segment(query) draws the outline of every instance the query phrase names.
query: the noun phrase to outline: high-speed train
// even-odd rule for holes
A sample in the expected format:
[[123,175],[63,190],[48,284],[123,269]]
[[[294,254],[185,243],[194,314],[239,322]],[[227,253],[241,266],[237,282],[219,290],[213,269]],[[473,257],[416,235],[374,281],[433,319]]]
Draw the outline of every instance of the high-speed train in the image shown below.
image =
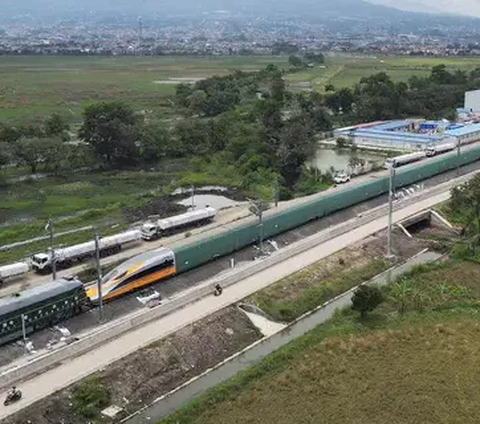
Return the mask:
[[[171,276],[176,273],[175,256],[174,252],[170,249],[166,248],[160,248],[140,254],[128,260],[115,268],[103,277],[101,282],[102,300],[107,301]],[[92,285],[86,289],[86,295],[94,305],[99,302],[99,293],[96,285]]]

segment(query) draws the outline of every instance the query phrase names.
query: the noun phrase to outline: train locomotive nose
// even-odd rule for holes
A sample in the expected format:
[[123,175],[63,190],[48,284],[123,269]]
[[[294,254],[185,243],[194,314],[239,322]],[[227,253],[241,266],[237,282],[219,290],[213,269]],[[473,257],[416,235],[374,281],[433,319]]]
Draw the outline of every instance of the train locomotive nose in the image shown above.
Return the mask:
[[89,297],[90,302],[94,303],[94,302],[98,301],[98,292],[96,288],[91,286],[87,288],[86,289],[86,295],[88,299]]

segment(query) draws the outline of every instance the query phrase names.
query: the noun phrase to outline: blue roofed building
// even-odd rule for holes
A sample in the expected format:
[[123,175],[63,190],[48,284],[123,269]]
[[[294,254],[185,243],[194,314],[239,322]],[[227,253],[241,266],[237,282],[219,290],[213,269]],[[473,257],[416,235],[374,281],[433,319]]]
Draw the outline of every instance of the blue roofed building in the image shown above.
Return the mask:
[[354,144],[360,147],[384,150],[395,150],[408,152],[421,150],[425,150],[436,145],[451,144],[465,144],[480,141],[480,124],[463,124],[451,123],[445,120],[436,121],[416,120],[399,120],[368,124],[364,124],[336,130],[333,134],[337,137],[344,137],[350,140]]

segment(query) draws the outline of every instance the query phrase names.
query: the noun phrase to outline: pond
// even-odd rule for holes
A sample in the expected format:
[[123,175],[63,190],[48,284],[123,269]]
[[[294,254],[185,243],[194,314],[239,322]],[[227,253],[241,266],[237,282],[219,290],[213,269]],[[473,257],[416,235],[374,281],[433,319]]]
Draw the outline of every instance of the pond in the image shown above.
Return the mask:
[[327,172],[333,167],[337,171],[347,171],[350,159],[354,157],[364,160],[366,165],[370,168],[374,166],[381,166],[385,160],[385,156],[374,152],[358,151],[352,151],[348,149],[334,149],[328,146],[319,145],[315,155],[308,163],[309,166],[315,166],[322,172]]
[[[196,208],[205,208],[206,206],[210,206],[216,209],[221,209],[231,207],[242,203],[228,198],[224,196],[211,194],[195,194],[193,201]],[[186,206],[192,206],[192,197],[188,197],[177,202],[179,204]]]

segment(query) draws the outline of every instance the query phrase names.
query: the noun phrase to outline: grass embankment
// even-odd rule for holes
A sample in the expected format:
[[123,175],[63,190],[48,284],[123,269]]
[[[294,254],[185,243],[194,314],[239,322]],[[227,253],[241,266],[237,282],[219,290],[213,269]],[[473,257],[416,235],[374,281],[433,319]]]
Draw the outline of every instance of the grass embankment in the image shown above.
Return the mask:
[[480,371],[477,358],[480,347],[480,322],[478,318],[478,306],[480,298],[480,264],[470,261],[451,260],[447,262],[418,267],[385,289],[387,301],[365,320],[360,320],[357,314],[349,310],[339,313],[331,320],[270,355],[261,362],[204,395],[160,423],[204,424],[224,422],[275,423],[309,422],[348,423],[475,423],[480,413],[480,405],[477,394],[480,387]]
[[346,259],[342,259],[342,263],[334,262],[325,269],[323,261],[285,278],[252,296],[248,299],[276,321],[290,322],[307,312],[312,310],[326,301],[374,277],[391,266],[388,262],[382,259],[377,259],[367,264],[363,264],[361,259],[351,258],[348,264],[348,270],[342,270]]

